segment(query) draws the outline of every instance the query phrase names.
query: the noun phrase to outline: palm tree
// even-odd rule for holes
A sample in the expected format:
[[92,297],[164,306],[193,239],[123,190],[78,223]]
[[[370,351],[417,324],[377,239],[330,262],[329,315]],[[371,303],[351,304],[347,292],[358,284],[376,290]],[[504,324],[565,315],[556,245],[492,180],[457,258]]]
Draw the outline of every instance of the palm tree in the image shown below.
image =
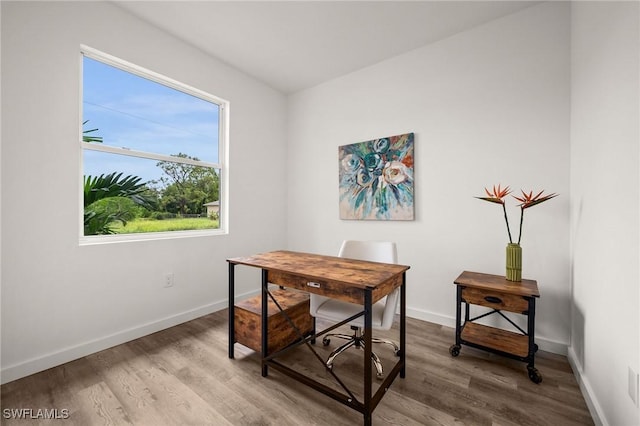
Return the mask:
[[[101,143],[103,142],[103,138],[99,136],[94,136],[88,135],[88,134],[98,130],[98,128],[94,128],[96,129],[83,130],[83,142],[87,142],[92,143],[92,142]],[[84,125],[90,120],[85,120],[82,125]]]
[[84,235],[114,234],[113,222],[120,222],[124,225],[133,218],[130,210],[118,208],[115,212],[108,209],[99,209],[96,203],[105,199],[117,197],[129,199],[135,204],[150,209],[155,209],[155,197],[149,191],[144,182],[140,183],[141,177],[129,175],[122,178],[122,173],[113,173],[95,177],[90,175],[85,177],[84,182]]

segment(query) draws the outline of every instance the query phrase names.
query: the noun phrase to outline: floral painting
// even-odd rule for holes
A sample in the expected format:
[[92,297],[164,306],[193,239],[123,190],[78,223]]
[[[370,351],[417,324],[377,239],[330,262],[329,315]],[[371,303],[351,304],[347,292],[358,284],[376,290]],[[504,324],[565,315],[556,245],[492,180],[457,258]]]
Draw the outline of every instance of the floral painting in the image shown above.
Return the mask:
[[413,183],[414,159],[414,133],[407,133],[343,146],[339,146],[339,173],[340,219],[376,220],[414,220],[414,187]]

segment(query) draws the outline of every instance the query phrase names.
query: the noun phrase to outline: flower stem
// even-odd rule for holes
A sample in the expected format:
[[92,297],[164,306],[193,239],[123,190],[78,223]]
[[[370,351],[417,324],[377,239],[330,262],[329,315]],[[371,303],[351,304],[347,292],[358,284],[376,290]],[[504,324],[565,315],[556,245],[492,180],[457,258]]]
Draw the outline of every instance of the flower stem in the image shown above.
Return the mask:
[[510,231],[508,218],[506,210],[506,206],[504,202],[502,203],[504,214],[504,216],[507,228],[509,239],[509,243],[512,243],[512,239]]
[[519,232],[518,245],[520,244],[522,233],[522,229],[524,212],[524,208],[521,207],[521,215],[520,219]]

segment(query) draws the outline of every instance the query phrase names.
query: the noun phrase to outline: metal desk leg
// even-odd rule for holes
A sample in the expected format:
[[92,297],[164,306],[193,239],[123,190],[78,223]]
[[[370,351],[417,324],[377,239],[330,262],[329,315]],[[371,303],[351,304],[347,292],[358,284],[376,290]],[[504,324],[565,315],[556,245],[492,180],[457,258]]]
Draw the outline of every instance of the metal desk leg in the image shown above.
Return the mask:
[[400,316],[400,359],[402,366],[400,372],[400,378],[405,378],[406,368],[405,370],[406,360],[406,273],[403,273],[400,297],[401,297]]
[[267,378],[268,372],[268,365],[264,362],[268,355],[268,271],[264,269],[262,271],[262,309],[261,332],[262,340],[261,344],[262,348],[262,358],[261,362],[262,368],[262,376]]
[[[460,354],[461,344],[461,332],[462,328],[461,323],[461,313],[462,295],[462,286],[457,286],[456,307],[456,313],[455,336],[455,343],[449,348],[450,356],[456,357]],[[469,318],[469,305],[465,303],[466,306],[465,311],[465,323]]]
[[372,348],[372,289],[366,288],[364,296],[364,337],[365,339],[364,348],[364,424],[367,426],[372,424],[372,414],[371,410],[372,394],[372,362],[371,358]]
[[[465,300],[465,319],[463,324],[469,321],[470,319],[470,303],[467,303]],[[460,288],[460,300],[462,303],[462,288]]]
[[528,363],[527,367],[528,375],[531,381],[537,384],[542,383],[542,377],[541,375],[535,366],[535,353],[538,349],[535,343],[535,298],[531,296],[528,300],[528,306],[529,310],[528,315],[528,323],[527,332],[529,341],[528,350]]
[[228,311],[229,331],[228,338],[229,340],[228,355],[230,359],[234,358],[235,329],[235,308],[234,281],[234,268],[235,264],[229,262],[228,274],[229,272],[228,280],[229,304]]
[[[456,321],[456,344],[459,345],[461,344],[461,338],[460,336],[462,324],[462,315],[461,311],[462,301],[462,287],[458,286],[457,289],[457,298]],[[465,323],[469,318],[469,304],[465,303]]]
[[535,341],[535,298],[529,298],[528,303],[528,322],[527,331],[529,344],[528,345],[528,350],[529,366],[534,367]]

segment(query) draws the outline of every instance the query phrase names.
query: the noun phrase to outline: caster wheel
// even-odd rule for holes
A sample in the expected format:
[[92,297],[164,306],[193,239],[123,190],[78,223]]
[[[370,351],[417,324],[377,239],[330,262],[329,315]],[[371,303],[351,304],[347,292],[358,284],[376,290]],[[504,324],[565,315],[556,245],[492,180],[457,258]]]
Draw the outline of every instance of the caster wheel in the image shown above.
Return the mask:
[[328,346],[330,343],[330,339],[326,338],[323,338],[322,342],[323,344],[323,346]]
[[533,367],[527,367],[528,371],[528,375],[530,379],[533,383],[538,384],[542,382],[542,377],[537,369]]
[[538,350],[538,345],[536,344],[534,344],[533,349],[534,347],[534,352],[537,352]]
[[450,355],[453,357],[457,357],[460,353],[460,346],[458,345],[452,345],[449,349]]

